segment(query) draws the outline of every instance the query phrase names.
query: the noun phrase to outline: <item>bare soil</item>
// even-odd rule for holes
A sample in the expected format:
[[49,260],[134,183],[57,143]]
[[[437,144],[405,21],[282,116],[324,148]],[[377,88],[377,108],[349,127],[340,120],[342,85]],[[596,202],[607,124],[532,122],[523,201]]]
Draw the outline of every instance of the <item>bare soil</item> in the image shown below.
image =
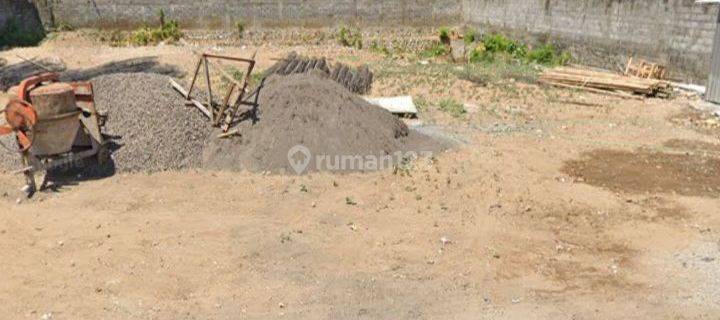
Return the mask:
[[[506,78],[481,85],[446,72],[456,66],[424,65],[409,60],[387,61],[373,52],[330,46],[219,46],[215,51],[249,57],[257,48],[261,70],[292,50],[305,55],[329,55],[345,63],[369,62],[377,77],[371,95],[411,94],[424,99],[420,120],[466,143],[416,162],[405,171],[339,174],[325,172],[299,176],[238,172],[184,170],[155,173],[120,173],[103,179],[66,179],[31,200],[16,202],[22,177],[0,174],[0,302],[0,319],[454,319],[714,319],[720,310],[720,226],[717,169],[718,128],[705,125],[701,131],[687,122],[691,98],[631,100],[543,87]],[[69,34],[35,48],[15,49],[0,53],[12,65],[17,56],[60,57],[70,69],[92,68],[127,59],[149,57],[188,73],[197,61],[180,47],[112,48]],[[457,118],[438,109],[437,102],[448,97],[465,104],[468,113]]]
[[589,184],[604,187],[617,192],[646,193],[673,193],[688,196],[704,196],[717,197],[720,193],[720,159],[692,154],[671,154],[659,152],[649,152],[645,151],[631,152],[616,150],[599,149],[586,154],[587,159],[569,161],[563,169],[564,172]]

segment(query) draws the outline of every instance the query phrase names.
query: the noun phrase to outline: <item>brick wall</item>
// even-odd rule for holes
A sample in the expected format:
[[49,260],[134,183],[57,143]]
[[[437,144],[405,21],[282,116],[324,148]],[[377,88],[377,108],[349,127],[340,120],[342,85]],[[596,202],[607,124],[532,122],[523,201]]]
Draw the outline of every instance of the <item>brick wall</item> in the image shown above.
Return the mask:
[[718,7],[711,5],[696,5],[693,0],[463,0],[463,12],[465,21],[488,32],[502,30],[530,40],[549,40],[564,45],[585,63],[616,68],[623,64],[629,55],[652,59],[668,65],[676,76],[690,81],[703,82],[707,76],[714,32],[718,15]]

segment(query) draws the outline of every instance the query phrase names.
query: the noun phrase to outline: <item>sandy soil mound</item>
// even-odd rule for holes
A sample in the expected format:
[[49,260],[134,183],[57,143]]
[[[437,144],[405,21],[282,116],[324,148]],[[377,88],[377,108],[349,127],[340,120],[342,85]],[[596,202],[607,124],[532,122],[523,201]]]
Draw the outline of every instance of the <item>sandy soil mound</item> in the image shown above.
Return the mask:
[[[413,132],[399,119],[384,109],[371,105],[336,82],[318,73],[284,75],[274,75],[267,79],[259,97],[257,110],[247,109],[246,118],[237,126],[241,136],[228,139],[217,139],[215,134],[211,136],[204,152],[204,165],[209,168],[239,170],[282,172],[296,172],[298,168],[292,166],[289,156],[299,163],[303,172],[330,170],[344,171],[373,170],[373,164],[355,157],[394,155],[397,151],[409,151],[426,137]],[[422,148],[427,149],[431,144],[427,144]],[[381,169],[387,168],[386,162]]]
[[105,132],[110,135],[120,136],[114,140],[120,146],[112,155],[117,171],[157,171],[195,167],[200,167],[203,145],[210,129],[209,122],[196,110],[186,108],[184,99],[170,87],[167,76],[147,73],[123,73],[96,77],[91,80],[94,86],[97,109],[108,112],[109,117]]

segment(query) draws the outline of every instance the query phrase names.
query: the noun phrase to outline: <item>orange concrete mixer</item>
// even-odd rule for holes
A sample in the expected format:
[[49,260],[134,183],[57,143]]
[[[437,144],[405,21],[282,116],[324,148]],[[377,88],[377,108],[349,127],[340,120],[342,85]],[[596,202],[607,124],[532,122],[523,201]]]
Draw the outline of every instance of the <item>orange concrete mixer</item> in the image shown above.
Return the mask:
[[26,175],[27,185],[23,190],[30,196],[37,190],[34,177],[35,172],[67,166],[76,166],[84,159],[96,156],[101,164],[108,160],[109,156],[102,133],[105,117],[100,115],[95,108],[92,84],[86,82],[68,83],[60,82],[57,73],[45,73],[23,80],[18,86],[11,88],[8,92],[10,96],[4,108],[5,124],[0,124],[0,136],[15,134],[17,148],[5,146],[9,150],[17,153],[22,158],[24,166],[16,172]]

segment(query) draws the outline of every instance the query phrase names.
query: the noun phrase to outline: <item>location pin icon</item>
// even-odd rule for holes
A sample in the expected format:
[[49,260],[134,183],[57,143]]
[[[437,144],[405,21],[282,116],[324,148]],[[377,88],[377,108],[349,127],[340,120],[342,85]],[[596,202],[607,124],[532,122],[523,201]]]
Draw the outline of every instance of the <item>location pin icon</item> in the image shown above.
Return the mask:
[[310,150],[306,147],[302,145],[297,145],[288,150],[288,161],[290,165],[295,171],[298,175],[303,173],[307,168],[311,160],[311,154]]

